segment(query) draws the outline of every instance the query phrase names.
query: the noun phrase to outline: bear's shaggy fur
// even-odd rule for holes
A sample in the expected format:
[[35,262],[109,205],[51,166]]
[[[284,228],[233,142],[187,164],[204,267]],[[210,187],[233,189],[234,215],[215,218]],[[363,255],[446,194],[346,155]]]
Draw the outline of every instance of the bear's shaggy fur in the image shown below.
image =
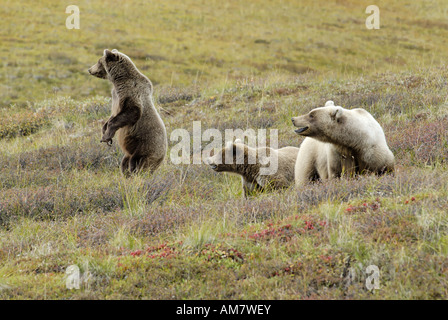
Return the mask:
[[[259,191],[286,188],[294,183],[294,168],[299,148],[293,147],[286,147],[276,150],[268,147],[262,148],[253,148],[242,143],[238,138],[235,142],[228,142],[225,147],[212,156],[204,160],[204,163],[208,165],[214,170],[218,172],[227,172],[237,174],[242,177],[242,184],[245,198]],[[277,166],[270,167],[269,161],[277,161]],[[267,174],[260,174],[261,168],[265,169]],[[231,157],[229,162],[227,157]]]
[[333,101],[327,101],[324,107],[313,109],[306,115],[291,118],[294,125],[299,128],[294,131],[299,135],[307,137],[301,145],[295,168],[295,177],[296,185],[301,185],[316,178],[325,179],[347,175],[351,176],[355,174],[370,172],[381,174],[394,171],[394,156],[389,148],[382,128],[369,112],[360,108],[350,110],[334,105]]
[[167,136],[165,126],[153,104],[152,95],[153,89],[151,81],[139,71],[129,57],[115,49],[111,51],[106,49],[97,64],[88,69],[90,74],[102,79],[107,79],[113,84],[112,95],[112,114],[103,127],[102,131],[103,135],[101,142],[111,143],[116,132],[118,142],[125,155],[121,163],[121,171],[126,175],[146,169],[153,171],[160,166],[165,157],[167,149]]

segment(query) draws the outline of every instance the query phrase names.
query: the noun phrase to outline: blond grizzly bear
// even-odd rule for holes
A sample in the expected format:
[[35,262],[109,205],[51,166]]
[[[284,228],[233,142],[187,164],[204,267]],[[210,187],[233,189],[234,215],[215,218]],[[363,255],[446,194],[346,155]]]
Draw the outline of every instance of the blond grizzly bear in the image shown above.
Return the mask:
[[121,170],[125,176],[146,169],[153,171],[159,167],[165,157],[167,149],[167,136],[165,126],[153,104],[152,95],[153,89],[151,81],[139,71],[129,57],[115,49],[111,51],[106,49],[97,64],[88,69],[90,74],[102,79],[107,79],[113,84],[112,95],[112,114],[102,128],[103,137],[101,141],[110,145],[116,133],[118,142],[124,154],[121,164]]
[[285,147],[277,150],[268,147],[260,148],[253,148],[243,143],[238,139],[233,142],[229,141],[224,147],[211,157],[205,159],[204,163],[208,165],[216,172],[227,172],[236,174],[242,176],[242,185],[245,198],[262,191],[277,189],[287,188],[294,183],[294,168],[299,148],[293,147]]
[[346,175],[351,176],[362,173],[373,172],[380,175],[384,173],[394,171],[394,156],[387,144],[383,129],[368,111],[360,108],[350,110],[334,105],[333,101],[327,101],[324,107],[313,109],[306,115],[292,118],[293,125],[299,128],[294,131],[299,135],[307,137],[301,144],[295,167],[295,182],[297,186],[305,185],[309,180],[322,179],[327,179]]

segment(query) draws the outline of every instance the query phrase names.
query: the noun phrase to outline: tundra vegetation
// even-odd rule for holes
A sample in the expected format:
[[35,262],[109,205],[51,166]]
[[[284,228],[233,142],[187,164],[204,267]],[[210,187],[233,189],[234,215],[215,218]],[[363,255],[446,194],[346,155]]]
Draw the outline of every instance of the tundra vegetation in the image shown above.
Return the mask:
[[[264,0],[251,4],[234,1],[160,1],[146,4],[135,0],[108,6],[105,1],[79,1],[81,29],[65,29],[65,8],[53,1],[4,2],[0,14],[2,58],[0,74],[0,299],[448,299],[448,112],[446,7],[444,1],[375,1],[381,12],[381,29],[367,31],[365,8],[353,0],[331,2],[316,0],[276,2]],[[174,165],[167,160],[152,176],[144,174],[125,179],[118,168],[122,154],[115,143],[110,147],[100,143],[102,123],[110,114],[110,84],[90,77],[86,71],[106,48],[121,50],[133,59],[138,68],[154,82],[155,101],[169,133],[176,128],[191,130],[193,121],[201,121],[202,128],[279,129],[279,147],[300,145],[302,139],[295,134],[290,119],[330,100],[346,108],[362,107],[369,111],[382,126],[397,163],[394,175],[366,176],[320,182],[301,188],[264,193],[244,200],[239,176],[216,173],[205,165]],[[66,269],[76,264],[81,272],[80,289],[66,289]],[[368,265],[378,265],[380,289],[369,291],[366,286]]]

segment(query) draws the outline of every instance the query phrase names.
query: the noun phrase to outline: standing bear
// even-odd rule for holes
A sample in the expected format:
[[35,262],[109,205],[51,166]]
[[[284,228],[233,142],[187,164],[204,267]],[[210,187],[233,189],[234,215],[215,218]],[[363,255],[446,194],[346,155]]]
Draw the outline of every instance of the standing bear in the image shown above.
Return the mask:
[[242,185],[245,198],[260,191],[287,188],[294,183],[294,168],[299,148],[293,147],[287,147],[276,149],[267,147],[259,148],[253,148],[243,143],[240,139],[236,139],[235,142],[230,141],[220,150],[212,156],[205,159],[204,163],[210,166],[210,168],[217,172],[227,172],[240,175],[242,179]]
[[124,154],[121,164],[121,171],[126,176],[145,169],[153,171],[159,167],[165,157],[167,149],[167,135],[165,125],[154,106],[152,98],[153,87],[151,81],[139,71],[129,57],[115,49],[111,51],[106,49],[103,56],[87,71],[92,75],[102,79],[107,79],[113,84],[112,95],[112,114],[102,128],[103,135],[101,141],[112,145],[113,136],[117,133],[117,140]]
[[378,174],[394,171],[394,156],[389,148],[382,128],[369,112],[361,108],[349,110],[335,105],[333,101],[327,101],[324,107],[316,108],[305,115],[292,118],[293,125],[299,128],[294,132],[307,138],[301,144],[295,167],[295,179],[296,185],[301,186],[311,180],[332,178],[344,175],[352,176],[356,174],[371,172]]

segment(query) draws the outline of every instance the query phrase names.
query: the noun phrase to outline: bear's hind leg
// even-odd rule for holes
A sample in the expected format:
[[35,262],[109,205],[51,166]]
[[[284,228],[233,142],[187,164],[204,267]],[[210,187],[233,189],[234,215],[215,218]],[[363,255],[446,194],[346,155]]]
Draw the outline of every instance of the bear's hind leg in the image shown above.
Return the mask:
[[129,176],[129,163],[130,157],[131,156],[125,155],[122,160],[120,168],[123,175],[128,176]]
[[138,173],[144,170],[147,170],[151,172],[155,171],[162,163],[163,159],[149,157],[147,156],[143,156],[139,154],[135,154],[130,157],[129,164],[129,170],[131,174],[136,173]]
[[262,191],[264,189],[255,183],[251,183],[246,181],[243,181],[243,186],[244,198],[247,199],[251,196],[253,196]]
[[129,166],[129,170],[131,174],[136,173],[142,169],[142,165],[144,158],[142,156],[134,154],[134,155],[130,157]]

